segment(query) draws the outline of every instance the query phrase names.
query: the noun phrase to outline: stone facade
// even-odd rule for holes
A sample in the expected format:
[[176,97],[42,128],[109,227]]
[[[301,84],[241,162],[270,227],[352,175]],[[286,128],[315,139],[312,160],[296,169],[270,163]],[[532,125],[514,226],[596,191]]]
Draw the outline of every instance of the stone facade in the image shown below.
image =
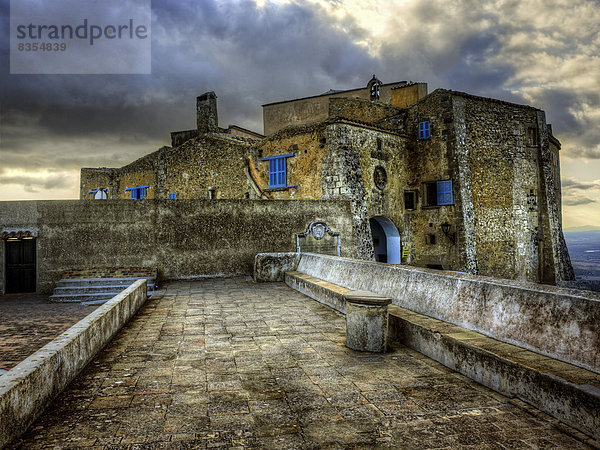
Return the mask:
[[552,284],[574,278],[561,230],[559,149],[561,145],[553,135],[542,111],[529,107],[442,89],[426,94],[426,84],[402,82],[383,84],[373,76],[366,88],[344,91],[332,91],[318,96],[264,105],[265,136],[230,125],[229,129],[218,128],[216,96],[212,91],[198,98],[198,129],[172,134],[173,147],[165,147],[120,169],[82,169],[81,198],[91,198],[99,187],[108,188],[108,198],[129,198],[131,186],[147,186],[146,198],[167,198],[174,192],[177,198],[305,200],[320,199],[341,199],[350,201],[353,220],[352,243],[359,258]]
[[331,90],[320,95],[286,101],[270,103],[263,105],[263,112],[264,134],[270,135],[291,124],[302,125],[319,121],[326,119],[330,114],[329,107],[331,98],[348,98],[370,100],[375,100],[381,103],[403,107],[423,97],[427,92],[427,85],[423,83],[410,83],[403,81],[388,83],[383,83],[374,75],[365,88],[346,90]]

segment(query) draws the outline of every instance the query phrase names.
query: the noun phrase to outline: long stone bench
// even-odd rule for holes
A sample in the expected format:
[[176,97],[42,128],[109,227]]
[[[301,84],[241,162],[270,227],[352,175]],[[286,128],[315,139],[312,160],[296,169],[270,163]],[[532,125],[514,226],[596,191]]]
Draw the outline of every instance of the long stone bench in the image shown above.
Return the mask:
[[[389,305],[389,338],[418,351],[470,378],[509,397],[516,397],[528,403],[596,439],[600,439],[600,374],[517,346],[497,340],[480,333],[394,305]],[[347,310],[343,295],[353,290],[298,271],[289,271],[285,273],[285,283],[308,296],[343,313]]]

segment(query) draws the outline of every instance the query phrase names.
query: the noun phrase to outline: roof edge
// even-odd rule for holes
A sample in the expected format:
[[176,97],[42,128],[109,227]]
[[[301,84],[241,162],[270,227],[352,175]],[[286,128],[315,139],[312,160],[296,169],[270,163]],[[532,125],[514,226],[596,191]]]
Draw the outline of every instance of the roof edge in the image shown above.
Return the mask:
[[[331,93],[328,92],[316,95],[280,101],[273,102],[261,105],[261,107],[269,106],[279,104],[308,99],[315,98],[344,93],[366,89],[366,85],[365,87],[355,88],[350,89],[346,90],[341,90]],[[404,79],[403,81],[399,81],[381,84],[380,86],[388,86],[397,84],[402,83],[408,83]]]

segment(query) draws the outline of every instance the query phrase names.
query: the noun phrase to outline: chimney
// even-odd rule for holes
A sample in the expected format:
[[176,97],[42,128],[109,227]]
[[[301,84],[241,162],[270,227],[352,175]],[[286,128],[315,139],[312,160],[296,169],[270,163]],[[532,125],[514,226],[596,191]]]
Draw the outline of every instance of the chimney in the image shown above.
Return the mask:
[[217,97],[215,93],[212,91],[197,97],[197,127],[199,135],[209,132],[214,132],[218,131]]

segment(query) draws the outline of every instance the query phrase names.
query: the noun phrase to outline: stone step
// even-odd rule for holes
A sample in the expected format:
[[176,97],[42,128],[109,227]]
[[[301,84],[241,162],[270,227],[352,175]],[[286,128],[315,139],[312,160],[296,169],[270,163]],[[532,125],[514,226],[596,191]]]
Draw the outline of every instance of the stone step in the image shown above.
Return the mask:
[[98,293],[92,293],[88,294],[84,293],[74,294],[62,294],[58,295],[54,294],[49,297],[49,300],[53,302],[86,302],[102,300],[109,300],[124,290],[122,289],[118,291]]
[[150,297],[154,289],[154,278],[142,277],[137,278],[129,277],[127,278],[102,278],[62,279],[58,282],[53,294],[49,299],[53,302],[80,302],[88,305],[95,304],[99,304],[109,300],[124,290],[132,284],[138,279],[147,279],[147,292]]
[[[600,374],[514,345],[499,341],[477,332],[394,305],[389,305],[389,338],[417,351],[474,380],[509,397],[516,397],[596,439],[600,439]],[[346,310],[344,295],[352,290],[300,272],[286,272],[285,277],[286,284],[312,298],[341,312]]]
[[[60,296],[61,295],[84,294],[94,294],[109,293],[113,292],[122,291],[130,285],[123,284],[118,285],[96,285],[74,286],[57,286],[54,291],[54,295]],[[148,286],[148,292],[153,291],[152,286]]]
[[[62,279],[57,282],[57,287],[80,286],[87,286],[92,285],[96,286],[107,285],[117,285],[128,286],[130,285],[139,278],[88,278],[86,279]],[[147,281],[148,285],[154,285],[154,278],[145,277]]]

